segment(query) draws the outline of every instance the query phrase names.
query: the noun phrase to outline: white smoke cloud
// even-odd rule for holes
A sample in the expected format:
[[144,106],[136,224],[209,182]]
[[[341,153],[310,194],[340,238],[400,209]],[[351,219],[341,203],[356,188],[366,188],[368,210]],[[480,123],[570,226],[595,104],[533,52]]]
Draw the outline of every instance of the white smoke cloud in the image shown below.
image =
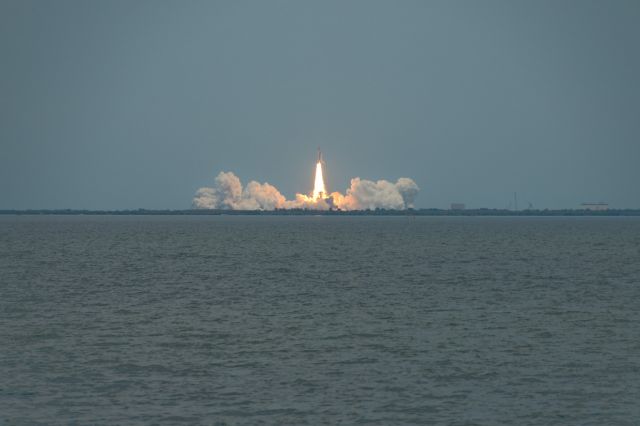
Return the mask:
[[[375,182],[368,180],[363,180],[358,177],[351,179],[351,187],[347,190],[345,198],[338,202],[347,210],[362,210],[379,208],[400,210],[409,207],[413,207],[413,201],[419,189],[413,180],[406,178],[400,178],[395,184],[385,180],[379,180]],[[340,195],[336,194],[336,198],[340,199]]]
[[233,172],[220,172],[215,179],[215,184],[213,188],[205,187],[198,189],[193,200],[193,208],[204,209],[256,210],[273,210],[276,208],[281,208],[285,206],[285,197],[273,186],[267,183],[261,184],[252,180],[244,190],[238,177]]
[[346,195],[336,192],[330,194],[327,198],[315,200],[302,194],[296,194],[295,200],[287,200],[272,184],[250,181],[244,189],[239,179],[233,172],[220,172],[215,179],[213,187],[205,187],[198,189],[193,200],[193,207],[199,209],[259,210],[273,210],[277,208],[297,208],[321,210],[327,210],[333,207],[344,210],[389,209],[399,210],[413,207],[413,203],[419,191],[417,184],[411,178],[401,178],[395,183],[384,180],[373,181],[362,179],[358,177],[352,179],[350,188],[346,190]]
[[416,183],[412,179],[408,178],[399,178],[395,185],[397,190],[401,195],[403,199],[404,203],[407,208],[413,208],[415,199],[417,196],[420,189]]

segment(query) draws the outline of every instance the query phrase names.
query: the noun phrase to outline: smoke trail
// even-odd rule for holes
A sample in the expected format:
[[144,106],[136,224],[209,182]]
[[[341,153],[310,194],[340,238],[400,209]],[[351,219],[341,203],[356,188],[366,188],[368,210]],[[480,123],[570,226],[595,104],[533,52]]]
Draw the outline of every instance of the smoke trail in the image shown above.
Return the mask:
[[395,209],[399,210],[412,207],[420,187],[410,178],[401,178],[395,183],[384,180],[373,181],[362,179],[358,177],[352,179],[351,184],[344,195],[338,192],[334,192],[324,198],[316,198],[302,194],[296,194],[295,200],[286,200],[277,188],[267,183],[252,181],[244,188],[236,175],[231,172],[221,172],[215,179],[213,187],[205,187],[198,189],[193,200],[193,207],[199,209],[261,210],[273,210],[277,208],[299,208],[317,210],[327,210],[334,207],[342,210]]

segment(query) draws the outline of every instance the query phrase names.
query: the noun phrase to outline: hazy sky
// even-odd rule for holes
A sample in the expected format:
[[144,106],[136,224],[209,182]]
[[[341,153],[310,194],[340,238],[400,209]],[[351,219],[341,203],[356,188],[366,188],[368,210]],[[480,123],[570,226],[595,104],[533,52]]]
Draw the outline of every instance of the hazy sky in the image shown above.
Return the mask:
[[521,207],[530,202],[537,208],[577,207],[583,201],[606,201],[614,207],[640,207],[640,1],[513,1],[351,1],[61,1],[0,1],[0,208],[189,208],[196,188],[210,185],[218,171],[233,171],[243,180],[268,181],[287,196],[310,191],[317,145],[324,151],[329,190],[346,190],[351,177],[382,179],[413,178],[421,188],[416,207],[447,207],[452,202],[464,202],[470,207],[506,207],[517,190]]

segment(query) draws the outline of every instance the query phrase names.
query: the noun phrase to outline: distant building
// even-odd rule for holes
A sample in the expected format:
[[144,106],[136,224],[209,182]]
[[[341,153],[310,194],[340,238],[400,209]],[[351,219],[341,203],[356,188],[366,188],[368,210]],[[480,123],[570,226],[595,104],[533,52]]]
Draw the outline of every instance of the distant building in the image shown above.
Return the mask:
[[465,208],[465,204],[463,203],[451,203],[451,207],[450,205],[451,210],[464,210]]
[[582,209],[596,211],[604,211],[608,210],[608,203],[602,202],[593,202],[591,203],[582,203],[581,205]]

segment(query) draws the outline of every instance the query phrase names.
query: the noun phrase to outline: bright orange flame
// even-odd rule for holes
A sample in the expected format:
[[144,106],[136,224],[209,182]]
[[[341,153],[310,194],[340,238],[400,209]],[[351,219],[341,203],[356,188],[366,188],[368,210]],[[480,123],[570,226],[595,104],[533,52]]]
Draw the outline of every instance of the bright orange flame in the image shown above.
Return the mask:
[[313,193],[312,197],[315,202],[320,199],[324,199],[327,196],[324,182],[322,168],[322,164],[319,160],[316,165],[315,179]]

